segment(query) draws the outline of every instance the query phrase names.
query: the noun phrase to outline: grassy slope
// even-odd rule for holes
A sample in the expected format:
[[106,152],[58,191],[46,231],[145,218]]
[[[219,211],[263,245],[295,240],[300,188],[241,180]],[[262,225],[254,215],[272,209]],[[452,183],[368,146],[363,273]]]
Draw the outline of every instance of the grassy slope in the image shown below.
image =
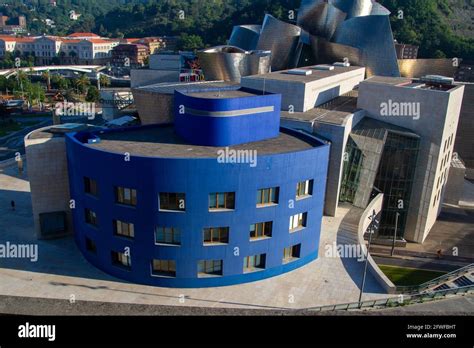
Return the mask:
[[406,268],[390,266],[380,265],[380,268],[395,285],[400,286],[406,286],[419,285],[431,280],[439,277],[447,273],[444,272],[430,271],[411,268]]

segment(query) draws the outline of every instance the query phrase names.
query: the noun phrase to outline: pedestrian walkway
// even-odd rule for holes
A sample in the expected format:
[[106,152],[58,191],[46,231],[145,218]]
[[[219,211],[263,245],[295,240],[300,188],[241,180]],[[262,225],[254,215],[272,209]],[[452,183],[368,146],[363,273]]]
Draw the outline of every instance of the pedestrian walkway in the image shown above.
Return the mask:
[[[29,184],[26,177],[18,177],[14,166],[0,171],[0,245],[7,242],[20,244],[37,243],[39,250],[39,259],[36,263],[21,259],[0,259],[0,295],[47,298],[68,301],[73,295],[76,300],[89,301],[161,305],[259,309],[273,309],[277,308],[297,309],[358,301],[364,263],[352,258],[327,257],[325,252],[335,244],[356,243],[350,232],[350,226],[345,219],[351,207],[342,207],[337,217],[325,217],[323,221],[319,259],[295,271],[276,277],[252,283],[216,288],[194,289],[172,289],[138,285],[125,282],[105,274],[89,264],[82,256],[76,247],[72,237],[53,241],[37,241],[34,235],[29,188]],[[364,300],[382,298],[388,296],[369,273],[366,284]],[[10,203],[13,199],[16,203],[16,210],[11,212]]]

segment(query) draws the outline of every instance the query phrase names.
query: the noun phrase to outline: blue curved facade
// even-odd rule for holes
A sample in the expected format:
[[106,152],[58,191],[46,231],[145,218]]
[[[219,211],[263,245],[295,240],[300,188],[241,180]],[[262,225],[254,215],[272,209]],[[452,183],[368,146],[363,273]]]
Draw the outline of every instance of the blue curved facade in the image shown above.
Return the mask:
[[273,94],[257,95],[255,91],[241,89],[235,92],[248,92],[249,96],[233,98],[212,98],[189,95],[189,92],[183,93],[175,90],[175,127],[178,134],[192,144],[207,146],[226,146],[249,143],[276,137],[279,135],[281,102],[281,94]]
[[[223,286],[254,281],[278,275],[305,265],[317,258],[324,201],[329,153],[329,145],[309,135],[283,128],[283,133],[311,143],[313,147],[299,151],[258,156],[258,161],[255,167],[244,164],[219,163],[215,158],[170,158],[131,156],[128,161],[124,161],[124,154],[105,151],[86,143],[89,138],[99,139],[103,134],[70,133],[66,139],[71,191],[75,204],[73,215],[76,242],[80,250],[89,262],[109,274],[131,282],[157,286],[182,288]],[[160,211],[159,197],[162,192],[177,192],[185,194],[185,211]],[[216,192],[235,192],[235,209],[223,211],[209,211],[209,195]],[[175,246],[156,244],[155,229],[160,226],[174,227],[181,231],[180,244]],[[208,227],[229,227],[228,243],[209,246],[203,243],[203,230]],[[259,189],[279,187],[278,203],[264,207],[257,207],[257,193]],[[252,224],[271,221],[273,225],[271,237],[253,241],[249,237],[249,229]],[[204,277],[197,271],[201,260],[222,260],[222,271],[220,275]],[[132,207],[116,203],[115,187],[123,187],[136,190],[136,205]],[[152,260],[167,260],[175,262],[175,276],[158,276],[152,272]],[[265,254],[265,268],[249,272],[244,269],[245,257]],[[117,219],[134,225],[134,238],[119,237],[114,232],[114,223]],[[129,250],[131,263],[130,268],[119,267],[113,261],[111,253]],[[290,234],[289,227],[290,216],[306,212],[305,226]],[[297,183],[312,179],[312,193],[303,199],[296,199]],[[283,258],[285,248],[299,245],[297,257],[286,263]],[[86,193],[84,178],[94,179],[98,192],[96,196]],[[86,223],[86,208],[96,213],[96,226]],[[106,133],[125,132],[130,130],[113,130]],[[94,246],[91,251],[90,240]]]

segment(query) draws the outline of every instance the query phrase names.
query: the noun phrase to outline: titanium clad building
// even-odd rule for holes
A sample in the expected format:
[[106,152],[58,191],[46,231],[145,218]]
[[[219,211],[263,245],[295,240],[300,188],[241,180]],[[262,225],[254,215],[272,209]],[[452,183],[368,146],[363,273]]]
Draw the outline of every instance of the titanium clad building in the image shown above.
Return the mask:
[[240,82],[241,78],[245,76],[267,73],[271,71],[271,51],[246,51],[240,48],[232,46],[219,46],[203,50],[198,53],[199,60],[206,80],[211,81],[229,81]]
[[365,68],[353,66],[346,67],[342,66],[324,65],[320,66],[312,66],[299,69],[274,72],[267,74],[244,77],[241,82],[242,87],[260,91],[282,94],[282,110],[298,112],[305,112],[325,103],[341,95],[351,91],[364,79],[365,73]]
[[362,17],[355,17],[343,22],[334,35],[333,39],[334,43],[349,46],[360,50],[361,56],[357,63],[358,64],[366,67],[368,76],[378,75],[383,76],[391,76],[396,77],[400,76],[396,52],[394,44],[394,40],[390,25],[390,20],[388,16],[366,16]]
[[257,50],[270,51],[272,52],[271,65],[272,71],[278,71],[294,67],[296,56],[296,51],[301,33],[301,28],[297,26],[279,20],[268,14],[265,17],[257,46]]
[[[408,129],[420,136],[418,155],[411,196],[408,202],[402,202],[409,206],[404,237],[410,241],[423,243],[439,215],[452,159],[464,91],[464,86],[430,82],[414,82],[410,79],[374,77],[361,83],[359,89],[358,107],[367,111],[368,116],[377,120]],[[406,166],[410,163],[399,163]]]
[[262,27],[261,25],[241,25],[237,26],[234,26],[231,36],[229,40],[229,45],[238,47],[248,51],[256,50]]
[[[73,217],[76,242],[86,259],[100,269],[116,277],[137,283],[169,287],[208,287],[229,285],[259,280],[291,271],[316,259],[318,254],[330,145],[308,134],[283,128],[278,131],[280,95],[242,95],[234,91],[209,90],[200,96],[192,91],[177,92],[175,108],[177,121],[175,125],[155,125],[117,130],[71,133],[66,137],[71,193],[76,202]],[[186,131],[194,121],[207,123],[211,131],[190,133]],[[275,111],[266,113],[258,112],[270,107]],[[187,113],[179,114],[181,104]],[[265,128],[262,122],[273,126]]]
[[378,3],[371,0],[332,0],[327,2],[322,0],[303,0],[298,15],[298,25],[310,35],[310,45],[315,61],[319,63],[331,63],[335,61],[347,59],[353,65],[365,66],[367,76],[377,75],[398,77],[400,75],[397,62],[397,58],[389,16],[390,12]]
[[311,0],[303,0],[298,13],[298,25],[306,30],[309,34],[321,37],[325,39],[330,40],[341,23],[347,18],[347,14],[331,4],[324,2],[315,2]]

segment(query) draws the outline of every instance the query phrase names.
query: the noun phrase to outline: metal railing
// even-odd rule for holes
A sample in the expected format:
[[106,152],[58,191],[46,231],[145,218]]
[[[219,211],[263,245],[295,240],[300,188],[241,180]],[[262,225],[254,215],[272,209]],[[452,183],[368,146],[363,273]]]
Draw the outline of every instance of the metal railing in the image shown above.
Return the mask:
[[419,285],[413,286],[396,286],[396,293],[401,294],[407,294],[420,293],[428,290],[439,285],[443,284],[456,279],[470,272],[474,272],[474,263],[466,266],[432,280]]
[[445,298],[451,295],[467,294],[468,293],[474,292],[474,285],[437,291],[408,295],[401,295],[394,297],[382,299],[371,300],[341,304],[331,305],[308,308],[305,310],[321,312],[327,311],[340,311],[357,310],[367,308],[378,308],[383,307],[387,308],[398,307],[412,304],[428,302]]

